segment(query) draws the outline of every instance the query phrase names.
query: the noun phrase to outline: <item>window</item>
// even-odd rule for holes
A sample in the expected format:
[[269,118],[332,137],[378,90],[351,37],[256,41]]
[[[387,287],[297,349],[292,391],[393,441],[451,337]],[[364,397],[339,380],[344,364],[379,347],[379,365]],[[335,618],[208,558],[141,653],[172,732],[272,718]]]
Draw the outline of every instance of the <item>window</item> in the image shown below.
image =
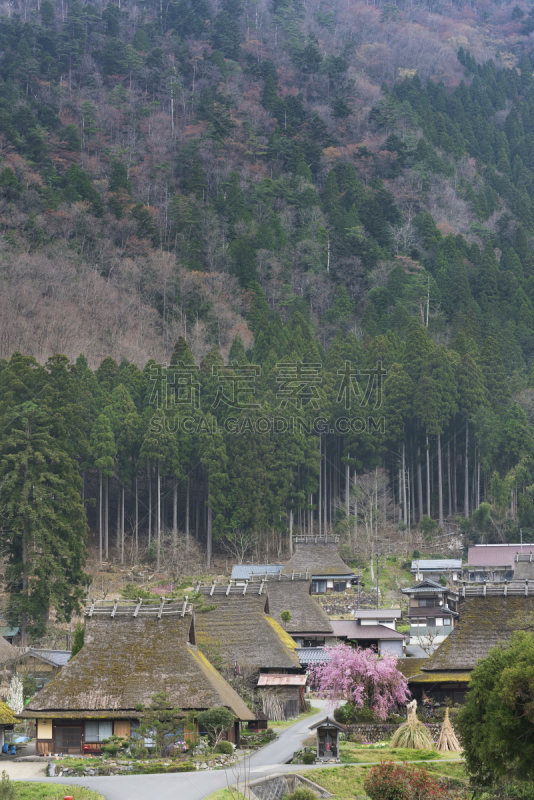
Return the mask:
[[344,581],[342,582],[334,582],[333,587],[333,591],[338,593],[345,592],[347,587],[346,586],[346,582]]
[[312,581],[311,588],[312,593],[326,593],[326,580],[316,580]]
[[428,618],[427,623],[428,627],[432,628],[435,627],[436,621],[434,618]]
[[88,743],[98,743],[112,736],[113,726],[111,721],[106,721],[88,720],[85,724],[85,741]]
[[444,626],[450,626],[451,624],[451,618],[444,618],[443,622]]
[[443,625],[443,619],[441,618],[436,618],[436,627],[442,627]]

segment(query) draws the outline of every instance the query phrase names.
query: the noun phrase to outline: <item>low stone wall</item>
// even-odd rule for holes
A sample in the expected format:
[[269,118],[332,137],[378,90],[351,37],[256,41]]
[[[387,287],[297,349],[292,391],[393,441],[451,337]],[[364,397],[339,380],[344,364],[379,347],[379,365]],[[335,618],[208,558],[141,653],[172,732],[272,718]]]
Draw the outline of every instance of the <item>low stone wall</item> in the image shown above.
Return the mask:
[[[365,743],[375,743],[391,737],[396,730],[400,727],[400,725],[383,723],[384,724],[365,724],[353,724],[345,726],[347,737],[353,734],[361,735]],[[441,723],[430,723],[427,726],[434,740],[437,740],[441,727]]]
[[248,800],[283,800],[284,796],[291,792],[296,788],[303,785],[312,790],[318,798],[326,798],[333,797],[326,790],[303,776],[293,773],[281,773],[258,779],[249,783],[245,795]]
[[[352,612],[357,610],[358,606],[358,602],[357,593],[350,593],[346,594],[338,593],[333,593],[325,595],[314,595],[328,615],[337,615],[350,614],[352,617]],[[376,594],[368,594],[362,591],[360,599],[360,608],[376,608]]]

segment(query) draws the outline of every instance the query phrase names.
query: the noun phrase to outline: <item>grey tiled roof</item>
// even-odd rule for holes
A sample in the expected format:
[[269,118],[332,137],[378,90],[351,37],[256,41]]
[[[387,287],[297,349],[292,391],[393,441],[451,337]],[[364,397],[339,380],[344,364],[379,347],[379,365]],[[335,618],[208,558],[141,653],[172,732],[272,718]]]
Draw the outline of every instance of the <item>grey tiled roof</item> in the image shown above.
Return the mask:
[[331,655],[324,648],[318,647],[316,648],[298,648],[296,652],[299,658],[301,665],[304,665],[320,663],[325,663],[331,660]]
[[346,637],[351,640],[370,639],[404,639],[405,635],[384,625],[359,625],[353,620],[332,620],[331,623],[335,637]]
[[355,619],[400,619],[402,616],[402,610],[399,608],[386,609],[382,608],[383,609],[364,609],[354,610],[353,614]]
[[262,576],[266,574],[270,576],[273,575],[277,575],[283,568],[283,564],[273,565],[264,565],[260,564],[256,565],[248,564],[243,565],[234,565],[232,569],[231,578],[235,580],[248,580],[254,575]]
[[444,570],[460,570],[462,566],[461,559],[417,559],[419,560],[412,560],[411,571],[417,571],[418,565],[420,572],[437,570],[435,571]]
[[451,595],[458,596],[458,590],[452,590],[426,577],[425,579],[411,587],[401,589],[401,592],[408,595],[420,593],[428,594],[429,592],[433,592],[438,590],[441,592],[447,592]]
[[67,664],[71,657],[71,650],[61,650],[39,649],[32,649],[32,652],[45,658],[56,665],[61,667]]

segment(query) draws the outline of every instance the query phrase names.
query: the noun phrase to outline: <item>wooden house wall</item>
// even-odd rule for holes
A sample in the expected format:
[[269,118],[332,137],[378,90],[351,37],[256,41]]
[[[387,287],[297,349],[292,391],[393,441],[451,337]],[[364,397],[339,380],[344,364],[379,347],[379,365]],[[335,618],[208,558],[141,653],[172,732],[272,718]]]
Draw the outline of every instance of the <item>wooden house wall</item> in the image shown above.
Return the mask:
[[[81,727],[81,745],[85,753],[99,754],[101,749],[100,743],[94,742],[85,743],[85,719],[55,719],[51,718],[46,720],[42,719],[37,719],[36,746],[37,754],[45,754],[58,752],[66,749],[56,747],[56,728],[66,726]],[[131,720],[113,720],[113,735],[124,737],[130,737],[132,731],[131,726]],[[184,740],[191,743],[198,738],[198,724],[186,723],[184,734]],[[227,731],[227,740],[238,744],[239,735],[234,726]]]

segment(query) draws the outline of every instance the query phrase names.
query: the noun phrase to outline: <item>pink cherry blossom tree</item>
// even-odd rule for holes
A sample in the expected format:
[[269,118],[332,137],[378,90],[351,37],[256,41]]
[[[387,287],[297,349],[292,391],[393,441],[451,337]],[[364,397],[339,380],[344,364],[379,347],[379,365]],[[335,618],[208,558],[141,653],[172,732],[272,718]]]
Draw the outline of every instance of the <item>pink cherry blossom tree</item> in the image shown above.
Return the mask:
[[327,648],[332,659],[328,662],[310,668],[310,676],[313,684],[322,696],[333,701],[342,699],[352,702],[356,708],[369,707],[380,719],[385,720],[389,711],[395,707],[406,703],[410,697],[407,680],[397,668],[397,658],[393,656],[378,657],[376,653],[368,649],[354,648],[340,643],[337,647]]

